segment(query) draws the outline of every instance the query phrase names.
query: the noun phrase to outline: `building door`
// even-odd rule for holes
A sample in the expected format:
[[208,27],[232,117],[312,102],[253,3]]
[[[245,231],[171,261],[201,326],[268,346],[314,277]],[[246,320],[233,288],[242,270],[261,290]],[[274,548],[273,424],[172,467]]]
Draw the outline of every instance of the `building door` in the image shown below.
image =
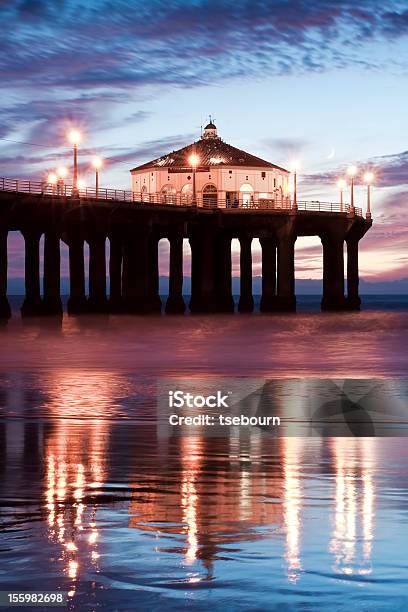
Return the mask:
[[243,207],[252,207],[254,203],[254,197],[253,188],[249,183],[245,183],[241,186],[240,191],[240,202]]
[[209,184],[204,187],[203,192],[203,206],[205,207],[216,208],[218,204],[217,193],[217,189],[215,185]]

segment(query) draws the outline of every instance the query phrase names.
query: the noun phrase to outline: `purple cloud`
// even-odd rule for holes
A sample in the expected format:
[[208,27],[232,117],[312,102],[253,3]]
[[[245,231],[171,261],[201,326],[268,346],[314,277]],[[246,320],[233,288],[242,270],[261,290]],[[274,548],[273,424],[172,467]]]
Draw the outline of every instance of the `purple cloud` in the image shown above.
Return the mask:
[[[371,159],[358,161],[357,165],[362,168],[366,168],[375,172],[376,178],[376,184],[382,187],[400,187],[408,184],[408,150],[395,154],[376,157]],[[307,184],[314,184],[319,183],[327,185],[333,185],[340,176],[345,175],[347,168],[346,166],[341,166],[330,171],[305,175],[302,175],[302,181]]]
[[57,87],[63,90],[70,86],[80,86],[91,89],[110,86],[122,89],[154,84],[167,84],[187,86],[248,74],[248,65],[259,74],[285,74],[321,71],[329,67],[344,67],[358,61],[367,66],[378,66],[377,62],[368,56],[364,59],[356,55],[369,39],[406,35],[406,14],[397,2],[389,1],[387,7],[379,0],[368,0],[362,9],[349,0],[318,0],[312,3],[307,0],[277,0],[272,3],[223,0],[209,0],[198,2],[154,0],[150,3],[103,0],[84,3],[75,0],[54,3],[24,0],[5,4],[0,10],[0,19],[9,26],[3,32],[0,45],[2,81],[14,86],[33,87]]

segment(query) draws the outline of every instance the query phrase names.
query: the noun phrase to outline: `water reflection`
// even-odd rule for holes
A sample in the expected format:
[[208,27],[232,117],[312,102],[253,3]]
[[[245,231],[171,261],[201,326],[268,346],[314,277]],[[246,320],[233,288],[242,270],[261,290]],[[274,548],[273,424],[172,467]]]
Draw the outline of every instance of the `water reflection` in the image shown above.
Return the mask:
[[[104,507],[105,495],[111,486],[113,474],[119,469],[122,475],[120,489],[131,493],[127,507],[130,527],[150,534],[156,540],[166,534],[176,540],[154,545],[156,551],[182,554],[186,568],[200,562],[205,570],[204,579],[213,576],[214,562],[226,554],[231,543],[243,545],[260,538],[269,539],[274,546],[281,540],[288,581],[296,583],[308,563],[301,556],[307,511],[303,467],[310,442],[303,438],[286,438],[272,441],[253,436],[250,440],[202,439],[196,436],[170,439],[164,452],[157,453],[157,440],[151,437],[150,454],[145,455],[132,452],[146,435],[143,429],[128,425],[126,430],[104,421],[72,422],[60,419],[36,431],[30,428],[28,435],[34,436],[45,465],[44,503],[49,541],[58,544],[62,573],[71,580],[70,590],[74,591],[82,566],[92,564],[96,571],[104,563],[100,547],[103,543],[98,525],[98,510]],[[334,463],[329,469],[335,488],[329,516],[332,531],[328,543],[335,573],[364,575],[370,573],[375,524],[375,439],[339,439],[319,440],[315,446]],[[107,460],[107,451],[124,444],[128,452],[120,455],[123,465],[110,466]],[[1,490],[10,494],[13,488],[7,468]],[[15,427],[5,427],[5,433],[17,433]],[[121,503],[119,494],[110,501]],[[161,484],[162,478],[170,480],[168,485]],[[195,571],[193,580],[200,579]]]
[[185,555],[185,559],[188,564],[193,563],[196,559],[198,548],[198,540],[197,509],[198,500],[197,481],[199,477],[201,464],[202,439],[196,437],[184,437],[182,440],[181,454],[182,468],[181,497],[182,519],[186,526],[187,540],[187,549]]
[[292,582],[296,582],[302,569],[301,558],[301,512],[302,492],[301,487],[299,457],[302,457],[302,453],[304,440],[296,438],[283,438],[284,494],[284,521],[286,537],[286,549],[285,556],[287,563],[287,569],[288,579]]
[[336,471],[335,478],[335,514],[333,524],[333,533],[329,549],[334,556],[334,571],[349,575],[359,575],[370,574],[372,570],[371,562],[374,533],[375,503],[375,493],[373,472],[375,468],[375,448],[376,440],[372,438],[350,439],[346,445],[341,439],[333,438],[331,442]]
[[[117,400],[119,377],[112,376],[112,385],[101,373],[78,379],[67,370],[54,375],[40,377],[31,401],[39,401],[50,418],[0,419],[1,457],[0,503],[6,506],[0,537],[18,582],[28,587],[35,576],[50,587],[67,589],[75,600],[85,592],[94,594],[101,584],[110,587],[124,579],[128,588],[148,589],[152,585],[187,585],[193,589],[221,583],[226,574],[246,583],[257,593],[274,585],[282,589],[319,588],[309,582],[313,574],[326,572],[326,579],[368,581],[374,574],[374,559],[382,554],[377,532],[385,517],[379,516],[380,478],[385,459],[378,459],[382,452],[406,461],[407,450],[395,440],[368,438],[271,438],[256,431],[242,439],[236,434],[222,438],[160,436],[155,424],[102,418],[98,402],[106,403],[110,416],[124,409]],[[270,585],[256,576],[269,571]],[[62,406],[68,408],[71,418],[60,418]],[[80,418],[84,397],[87,408],[86,418]],[[395,496],[384,501],[383,506],[395,504]]]
[[71,423],[61,419],[48,432],[44,439],[44,453],[46,469],[45,507],[47,511],[48,537],[50,541],[59,545],[59,553],[58,560],[61,565],[62,573],[70,580],[69,591],[72,597],[75,593],[79,572],[83,564],[94,566],[94,570],[98,573],[99,565],[97,513],[97,503],[86,502],[90,498],[89,491],[100,486],[106,476],[106,457],[107,423],[99,421],[89,424],[84,427],[82,423]]

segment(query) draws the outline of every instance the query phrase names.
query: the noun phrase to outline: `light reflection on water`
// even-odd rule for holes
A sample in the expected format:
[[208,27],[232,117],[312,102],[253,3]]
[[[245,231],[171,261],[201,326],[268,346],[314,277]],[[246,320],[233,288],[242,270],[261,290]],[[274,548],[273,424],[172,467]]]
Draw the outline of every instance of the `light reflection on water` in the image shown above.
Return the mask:
[[233,601],[236,608],[248,609],[250,599],[258,601],[261,610],[279,602],[340,605],[345,596],[362,607],[367,596],[379,602],[391,597],[396,607],[406,585],[406,560],[399,544],[408,536],[406,475],[408,452],[403,439],[369,438],[261,438],[256,432],[248,439],[181,437],[158,438],[153,424],[138,425],[110,420],[67,420],[58,418],[29,424],[24,420],[2,422],[2,434],[7,446],[3,456],[0,490],[3,513],[1,540],[3,573],[0,579],[2,586],[35,587],[68,590],[75,610],[94,600],[109,609],[129,609],[129,601],[158,606],[161,600],[171,609],[216,607],[222,609]]
[[[351,317],[305,318],[226,318],[222,336],[212,318],[184,319],[184,329],[177,318],[168,323],[125,319],[110,322],[102,333],[103,325],[64,319],[63,329],[52,330],[37,323],[0,329],[2,345],[11,357],[0,356],[0,401],[0,588],[68,590],[72,609],[143,610],[268,610],[280,606],[307,609],[404,609],[408,567],[403,542],[408,540],[408,449],[404,438],[272,438],[255,431],[245,438],[234,432],[225,437],[175,436],[157,430],[156,377],[174,371],[180,376],[224,375],[245,376],[260,372],[286,377],[326,375],[335,376],[343,371],[379,376],[405,374],[405,323],[397,313],[364,313],[358,327]],[[194,327],[195,344],[186,342]],[[313,351],[317,337],[322,348]],[[277,408],[284,413],[282,396]]]

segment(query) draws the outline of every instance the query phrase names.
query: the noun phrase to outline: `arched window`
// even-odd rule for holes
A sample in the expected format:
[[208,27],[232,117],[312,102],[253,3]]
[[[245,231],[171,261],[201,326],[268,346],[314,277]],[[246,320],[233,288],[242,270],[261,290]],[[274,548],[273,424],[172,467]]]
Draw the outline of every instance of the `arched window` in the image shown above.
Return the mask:
[[176,189],[174,186],[167,184],[162,188],[161,192],[162,196],[161,197],[161,201],[164,203],[169,203],[171,204],[176,203]]
[[192,201],[193,195],[193,189],[191,184],[189,183],[188,183],[184,185],[183,186],[181,190],[181,199],[183,203],[189,203]]
[[143,185],[141,189],[141,198],[142,202],[145,202],[149,200],[148,194],[147,193],[147,189],[146,185]]
[[253,188],[249,183],[245,183],[241,185],[240,192],[240,197],[242,205],[242,206],[247,207],[252,206],[254,202]]
[[203,206],[206,207],[217,207],[218,202],[217,201],[217,189],[215,185],[211,184],[207,184],[203,189]]
[[149,200],[149,196],[147,192],[147,188],[146,185],[142,185],[142,187],[141,198],[142,202],[148,202]]

